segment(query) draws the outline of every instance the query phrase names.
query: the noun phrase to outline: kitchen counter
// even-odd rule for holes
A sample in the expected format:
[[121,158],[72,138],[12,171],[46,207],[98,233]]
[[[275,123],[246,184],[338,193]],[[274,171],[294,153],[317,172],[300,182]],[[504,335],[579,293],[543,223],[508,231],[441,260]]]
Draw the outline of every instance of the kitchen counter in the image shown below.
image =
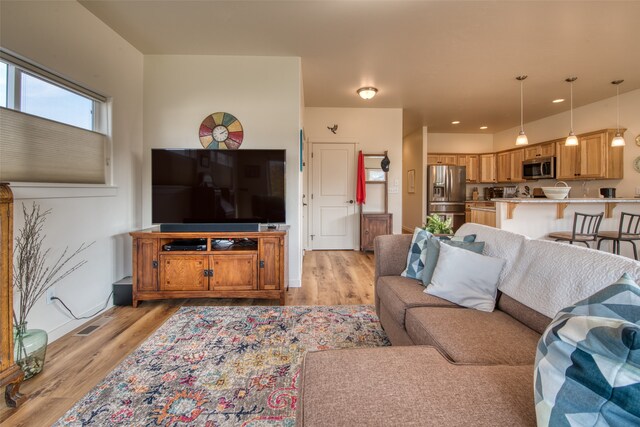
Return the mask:
[[605,218],[613,218],[613,209],[620,203],[629,203],[640,204],[640,198],[573,198],[559,199],[537,198],[497,198],[490,200],[497,203],[506,203],[506,219],[513,219],[513,214],[518,204],[556,204],[557,219],[564,219],[564,211],[569,204],[605,204]]
[[557,200],[556,199],[540,198],[495,198],[490,201],[497,202],[522,203],[640,203],[640,198],[569,198]]
[[[571,198],[558,200],[543,198],[501,198],[492,200],[496,203],[496,228],[510,231],[536,239],[545,239],[551,232],[562,231],[572,231],[575,213],[594,214],[604,213],[600,227],[600,231],[618,231],[621,212],[640,214],[640,198]],[[621,255],[632,257],[630,244],[621,244]],[[605,242],[600,249],[609,251],[612,244]],[[484,214],[486,212],[476,211]]]
[[493,207],[484,206],[480,206],[478,207],[470,207],[470,210],[473,211],[482,211],[495,212],[497,208]]

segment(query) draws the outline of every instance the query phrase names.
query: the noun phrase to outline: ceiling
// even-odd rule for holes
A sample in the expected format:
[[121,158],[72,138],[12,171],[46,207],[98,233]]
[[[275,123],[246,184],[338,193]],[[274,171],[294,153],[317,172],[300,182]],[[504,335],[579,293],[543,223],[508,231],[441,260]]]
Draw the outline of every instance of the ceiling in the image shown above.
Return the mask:
[[[220,55],[300,56],[302,64],[305,107],[391,107],[404,109],[404,134],[428,125],[429,132],[493,133],[519,125],[519,84],[514,77],[524,74],[529,75],[524,84],[525,123],[569,109],[569,84],[563,80],[571,75],[579,77],[574,86],[574,106],[584,105],[616,95],[611,80],[626,79],[619,89],[622,93],[640,88],[640,66],[638,22],[640,15],[640,1],[537,1],[454,1],[352,0],[330,1],[297,0],[291,1],[185,1],[83,0],[79,2],[144,54],[195,54]],[[356,96],[357,87],[376,86],[380,91],[373,100],[365,101]],[[551,104],[555,98],[568,98],[565,103]]]

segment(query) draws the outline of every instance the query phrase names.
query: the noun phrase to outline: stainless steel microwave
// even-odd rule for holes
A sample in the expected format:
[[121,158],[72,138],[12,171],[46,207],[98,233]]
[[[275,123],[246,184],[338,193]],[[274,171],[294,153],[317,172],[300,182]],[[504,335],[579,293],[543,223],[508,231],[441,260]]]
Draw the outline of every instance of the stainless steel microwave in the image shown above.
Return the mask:
[[550,178],[555,178],[556,174],[555,165],[555,157],[541,157],[523,161],[522,166],[522,175],[524,179],[531,180]]

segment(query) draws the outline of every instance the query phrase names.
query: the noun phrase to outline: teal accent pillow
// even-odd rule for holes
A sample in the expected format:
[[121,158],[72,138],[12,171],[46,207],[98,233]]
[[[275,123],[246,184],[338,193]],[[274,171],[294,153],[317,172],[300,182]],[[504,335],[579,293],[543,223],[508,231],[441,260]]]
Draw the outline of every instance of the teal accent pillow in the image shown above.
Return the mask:
[[570,307],[560,310],[543,334],[538,344],[534,370],[534,386],[535,406],[538,426],[640,426],[640,288],[626,273],[618,281]]
[[[435,239],[428,239],[426,247],[426,254],[424,264],[422,271],[422,283],[426,286],[430,284],[434,272],[438,261],[440,250],[440,244],[446,244],[455,247],[465,249],[479,254],[483,253],[485,242],[446,241],[442,241]],[[475,235],[471,235],[475,240]]]
[[473,242],[475,242],[476,236],[476,234],[469,234],[471,235],[461,236],[454,236],[449,240],[454,241]]
[[413,236],[407,257],[407,265],[405,269],[400,275],[404,277],[420,280],[422,276],[422,272],[426,255],[425,249],[428,241],[433,237],[433,234],[423,229],[416,227]]

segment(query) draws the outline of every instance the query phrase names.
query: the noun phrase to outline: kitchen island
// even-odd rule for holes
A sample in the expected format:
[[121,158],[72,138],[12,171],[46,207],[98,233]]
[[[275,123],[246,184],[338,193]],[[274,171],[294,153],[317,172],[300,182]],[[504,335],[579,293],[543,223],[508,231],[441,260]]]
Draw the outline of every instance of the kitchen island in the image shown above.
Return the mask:
[[[605,214],[600,227],[600,231],[618,231],[621,212],[640,214],[640,198],[570,198],[559,200],[543,198],[500,198],[491,200],[496,202],[496,227],[501,229],[523,234],[529,237],[539,239],[545,238],[549,233],[557,231],[571,231],[575,212],[591,214],[603,213]],[[621,254],[632,258],[631,245],[623,243],[621,247]],[[607,242],[602,245],[603,250],[611,250],[611,243]]]

